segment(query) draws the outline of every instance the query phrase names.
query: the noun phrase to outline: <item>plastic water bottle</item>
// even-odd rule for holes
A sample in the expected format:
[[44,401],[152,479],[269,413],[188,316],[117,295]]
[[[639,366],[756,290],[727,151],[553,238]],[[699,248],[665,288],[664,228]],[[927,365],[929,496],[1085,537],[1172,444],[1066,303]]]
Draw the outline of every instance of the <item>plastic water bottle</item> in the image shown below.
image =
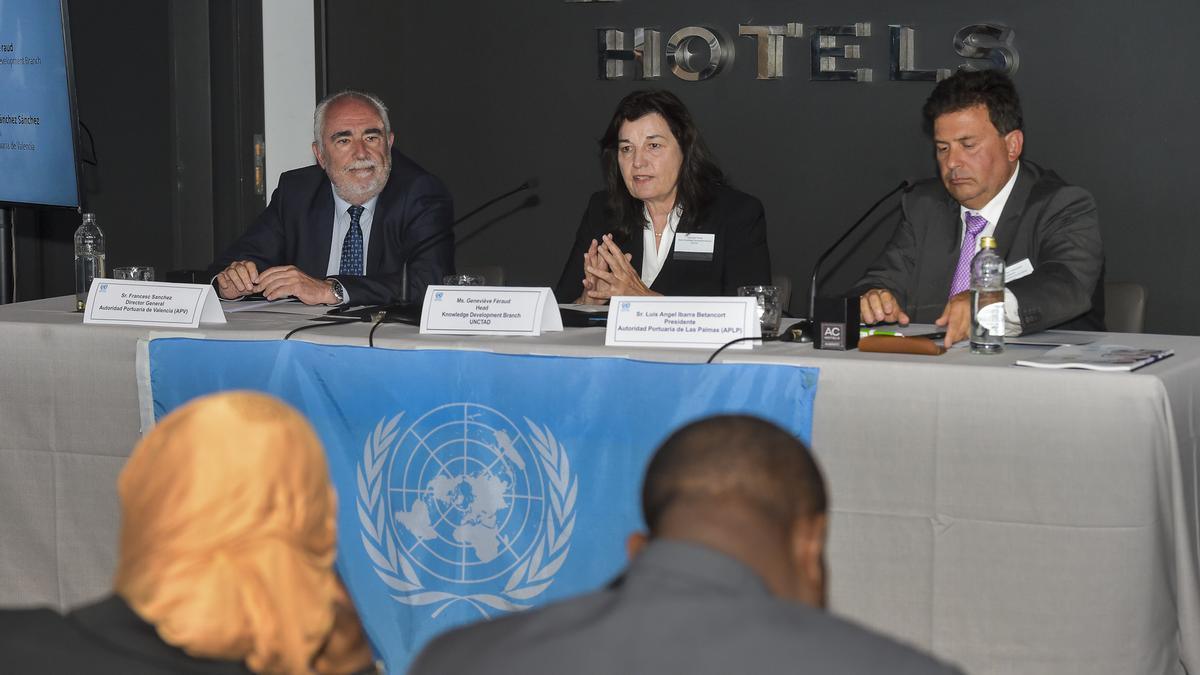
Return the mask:
[[77,306],[77,312],[85,309],[87,297],[93,278],[105,278],[105,246],[104,235],[96,222],[95,213],[85,213],[81,224],[74,234],[75,283]]
[[1004,348],[1005,320],[1005,262],[996,251],[996,241],[994,237],[982,237],[980,250],[972,260],[970,286],[972,306],[972,316],[970,336],[971,353],[984,354],[993,354],[1002,352]]

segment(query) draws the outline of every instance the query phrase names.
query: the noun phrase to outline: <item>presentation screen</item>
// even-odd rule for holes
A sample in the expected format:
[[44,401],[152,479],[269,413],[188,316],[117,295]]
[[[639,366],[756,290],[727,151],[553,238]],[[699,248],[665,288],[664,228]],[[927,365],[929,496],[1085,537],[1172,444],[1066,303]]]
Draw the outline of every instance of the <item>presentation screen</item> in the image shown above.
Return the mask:
[[76,126],[73,87],[67,38],[65,4],[62,0],[0,0],[0,203],[76,207],[80,205],[76,158]]

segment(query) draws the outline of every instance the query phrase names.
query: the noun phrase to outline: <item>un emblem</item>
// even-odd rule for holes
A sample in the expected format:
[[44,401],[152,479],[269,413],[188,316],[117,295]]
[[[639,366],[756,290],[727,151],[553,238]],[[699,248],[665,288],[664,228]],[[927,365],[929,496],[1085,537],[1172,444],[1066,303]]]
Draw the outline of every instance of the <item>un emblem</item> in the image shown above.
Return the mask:
[[433,606],[434,617],[455,603],[464,601],[488,618],[490,609],[510,611],[528,608],[528,601],[544,593],[567,558],[574,522],[578,482],[571,474],[568,456],[550,431],[527,419],[525,432],[494,408],[471,403],[452,403],[431,410],[401,431],[402,413],[380,420],[364,443],[362,461],[357,465],[358,510],[363,546],[380,579],[392,590],[395,601],[414,606]]

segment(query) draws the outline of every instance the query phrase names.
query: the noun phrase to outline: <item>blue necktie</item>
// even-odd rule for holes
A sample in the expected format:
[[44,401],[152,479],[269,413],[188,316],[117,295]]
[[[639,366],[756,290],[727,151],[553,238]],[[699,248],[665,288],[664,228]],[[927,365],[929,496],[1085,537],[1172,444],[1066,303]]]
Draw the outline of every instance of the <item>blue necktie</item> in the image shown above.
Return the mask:
[[339,270],[339,275],[350,275],[359,276],[363,274],[363,235],[360,223],[360,218],[365,208],[358,205],[353,205],[348,210],[350,217],[350,225],[343,242]]

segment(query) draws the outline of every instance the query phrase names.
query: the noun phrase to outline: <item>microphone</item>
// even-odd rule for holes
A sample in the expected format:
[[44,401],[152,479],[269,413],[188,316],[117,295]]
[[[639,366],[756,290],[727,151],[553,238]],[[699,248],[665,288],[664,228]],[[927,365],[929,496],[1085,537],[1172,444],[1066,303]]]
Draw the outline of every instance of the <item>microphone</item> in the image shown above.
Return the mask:
[[490,199],[452,222],[451,226],[436,233],[417,243],[405,257],[402,263],[401,274],[401,291],[399,300],[394,303],[361,307],[352,309],[348,306],[333,309],[327,314],[345,316],[356,316],[363,321],[373,321],[383,312],[383,319],[415,324],[419,323],[421,304],[412,302],[410,294],[408,270],[409,262],[435,245],[454,236],[454,230],[458,225],[492,205],[508,197],[523,191],[534,189],[538,186],[538,178],[531,177],[518,186]]
[[877,201],[849,228],[830,246],[819,256],[814,266],[811,279],[807,331],[802,341],[812,340],[817,348],[826,349],[850,349],[857,345],[858,331],[858,306],[849,307],[844,298],[839,298],[822,309],[828,309],[830,314],[836,315],[832,323],[840,325],[841,331],[831,330],[829,346],[825,345],[825,340],[817,339],[823,337],[818,332],[816,319],[818,278],[821,264],[854,232],[858,229],[879,206],[895,194],[911,187],[913,182],[905,179]]
[[492,205],[508,197],[523,191],[537,188],[538,182],[537,177],[531,177],[518,186],[486,201],[482,204],[455,220],[448,229],[443,230],[421,242],[405,257],[401,270],[402,278],[401,298],[397,304],[403,306],[411,304],[408,280],[408,263],[418,255],[424,252],[434,245],[453,235],[454,230],[458,225]]
[[522,191],[536,189],[538,186],[538,179],[535,177],[525,180],[521,185],[487,201],[453,222],[452,227],[454,227],[495,203]]

